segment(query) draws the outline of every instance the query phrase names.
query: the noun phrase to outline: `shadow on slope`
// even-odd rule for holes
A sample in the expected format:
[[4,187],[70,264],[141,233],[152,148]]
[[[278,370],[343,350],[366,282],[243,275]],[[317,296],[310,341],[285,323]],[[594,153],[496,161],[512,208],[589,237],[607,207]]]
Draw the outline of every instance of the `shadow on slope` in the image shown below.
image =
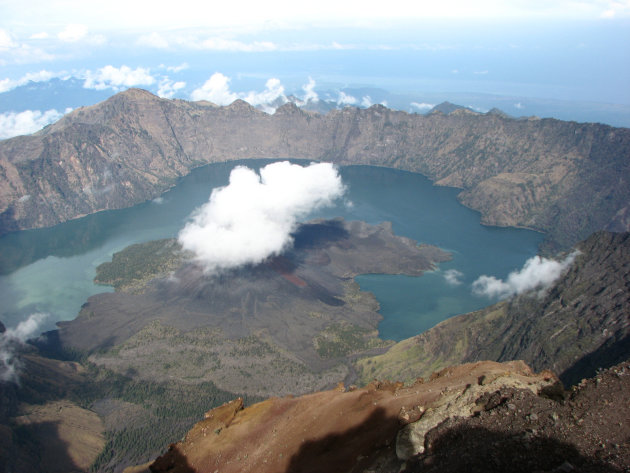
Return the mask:
[[527,431],[494,431],[490,429],[463,425],[444,430],[438,427],[428,434],[426,440],[427,452],[404,471],[408,473],[421,472],[425,473],[450,472],[482,473],[505,472],[519,473],[544,472],[568,472],[572,471],[600,473],[618,473],[622,471],[596,458],[583,455],[575,446],[549,437],[538,437]]
[[69,453],[70,444],[62,439],[59,431],[61,422],[45,421],[26,425],[18,426],[10,433],[3,432],[0,450],[0,470],[8,472],[13,471],[25,473],[68,473],[85,471],[74,460]]
[[597,374],[598,370],[609,368],[628,359],[630,352],[630,334],[620,339],[610,338],[597,349],[581,358],[558,376],[565,386],[571,386],[579,383],[582,379],[593,377]]
[[392,453],[396,435],[401,425],[396,416],[387,416],[384,409],[378,408],[362,423],[343,432],[328,435],[318,440],[306,442],[292,458],[286,471],[293,473],[319,473],[325,470],[329,473],[363,471],[373,463],[376,457],[388,450]]

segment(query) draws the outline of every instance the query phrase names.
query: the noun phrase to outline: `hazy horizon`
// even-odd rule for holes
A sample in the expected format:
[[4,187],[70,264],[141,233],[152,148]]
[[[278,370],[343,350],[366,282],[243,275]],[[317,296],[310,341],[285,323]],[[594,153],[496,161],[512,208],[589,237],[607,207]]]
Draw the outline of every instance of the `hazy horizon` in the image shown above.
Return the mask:
[[[111,1],[93,7],[71,0],[53,5],[37,0],[22,2],[3,0],[0,24],[0,138],[32,132],[75,107],[95,102],[129,87],[141,87],[165,98],[206,99],[224,105],[239,97],[272,113],[269,103],[294,95],[300,99],[327,100],[343,105],[368,106],[376,102],[410,112],[423,113],[445,99],[484,113],[494,106],[513,116],[547,116],[576,121],[597,121],[618,126],[630,125],[630,1],[497,2],[486,0],[471,5],[458,0],[436,3],[420,2],[409,7],[396,0],[385,7],[348,2],[339,5],[327,0],[315,7],[296,8],[281,0],[261,5],[245,0],[211,8],[183,0],[176,9],[165,3]],[[33,82],[47,85],[52,78],[76,79],[85,93],[49,89],[49,101],[35,101],[25,86]]]

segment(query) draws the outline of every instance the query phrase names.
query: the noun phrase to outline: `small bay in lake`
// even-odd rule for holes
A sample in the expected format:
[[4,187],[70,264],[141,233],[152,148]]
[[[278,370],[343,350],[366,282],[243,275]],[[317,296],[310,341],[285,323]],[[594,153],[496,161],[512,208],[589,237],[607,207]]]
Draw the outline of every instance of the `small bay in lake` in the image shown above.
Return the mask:
[[[521,268],[525,261],[536,253],[543,236],[529,230],[488,227],[480,224],[480,214],[457,203],[457,189],[433,186],[429,180],[418,174],[371,166],[347,166],[339,169],[347,190],[344,199],[335,206],[318,211],[309,218],[343,218],[376,224],[390,220],[396,234],[409,237],[419,242],[438,246],[452,253],[453,259],[420,277],[365,275],[356,278],[362,289],[374,293],[380,304],[384,319],[378,327],[382,338],[400,340],[421,332],[450,316],[483,307],[495,301],[474,295],[471,290],[471,283],[482,274],[505,278],[510,271]],[[52,329],[56,321],[73,319],[88,296],[113,289],[93,284],[96,266],[111,259],[113,253],[133,244],[160,238],[175,237],[193,210],[208,200],[212,188],[227,184],[231,169],[238,164],[257,169],[272,161],[268,160],[249,160],[209,165],[195,170],[159,198],[127,209],[102,212],[49,228],[25,231],[0,237],[0,320],[8,327],[13,327],[33,313],[49,313],[42,330]]]

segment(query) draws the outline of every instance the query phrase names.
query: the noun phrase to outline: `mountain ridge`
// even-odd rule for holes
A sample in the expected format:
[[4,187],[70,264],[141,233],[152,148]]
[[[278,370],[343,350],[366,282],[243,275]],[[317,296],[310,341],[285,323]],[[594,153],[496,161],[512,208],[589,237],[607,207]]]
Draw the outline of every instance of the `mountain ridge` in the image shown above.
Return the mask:
[[460,202],[481,212],[484,224],[525,227],[545,232],[550,250],[569,247],[594,231],[609,227],[628,229],[627,213],[630,200],[630,129],[546,119],[520,120],[493,114],[461,113],[417,115],[376,106],[365,109],[348,107],[321,115],[286,103],[271,116],[239,100],[223,108],[207,102],[162,99],[140,89],[128,89],[99,104],[78,109],[33,135],[0,141],[0,233],[47,226],[101,210],[125,207],[157,197],[193,168],[213,162],[247,158],[299,158],[330,161],[339,164],[366,164],[391,167],[424,174],[437,184],[461,188]]

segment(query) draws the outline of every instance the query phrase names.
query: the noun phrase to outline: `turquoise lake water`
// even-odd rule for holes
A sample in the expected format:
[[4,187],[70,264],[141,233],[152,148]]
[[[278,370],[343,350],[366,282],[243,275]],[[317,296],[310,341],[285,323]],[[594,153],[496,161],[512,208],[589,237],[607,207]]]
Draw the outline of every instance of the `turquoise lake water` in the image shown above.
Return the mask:
[[[438,246],[452,253],[453,259],[421,277],[363,275],[356,278],[362,289],[373,292],[379,301],[384,319],[378,327],[382,338],[401,340],[421,332],[450,316],[484,307],[495,301],[472,294],[471,283],[482,274],[504,278],[510,271],[521,268],[525,261],[536,253],[543,236],[528,230],[488,227],[480,224],[480,214],[457,203],[457,189],[436,187],[422,175],[372,166],[348,166],[339,169],[347,189],[346,197],[335,207],[324,209],[310,216],[328,218],[339,216],[376,224],[385,221],[392,222],[395,233]],[[208,200],[212,188],[227,184],[230,171],[237,163],[258,169],[271,161],[265,160],[213,164],[196,170],[160,198],[128,209],[102,212],[50,228],[26,231],[0,237],[0,320],[8,327],[14,327],[34,312],[49,313],[42,330],[52,329],[57,321],[73,319],[88,296],[113,289],[92,284],[97,266],[130,244],[176,236],[193,210]],[[455,275],[456,284],[445,276]]]

